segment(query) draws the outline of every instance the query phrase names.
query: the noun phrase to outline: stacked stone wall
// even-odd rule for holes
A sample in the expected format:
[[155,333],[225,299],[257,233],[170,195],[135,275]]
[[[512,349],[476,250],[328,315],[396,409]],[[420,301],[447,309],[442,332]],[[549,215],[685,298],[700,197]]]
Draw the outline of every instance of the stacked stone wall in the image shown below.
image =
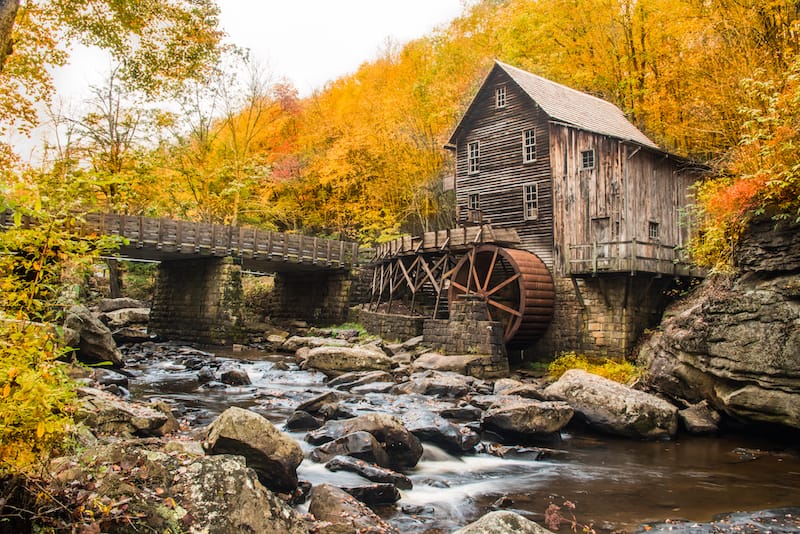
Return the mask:
[[485,302],[479,298],[463,297],[453,303],[450,320],[429,319],[424,322],[423,333],[423,342],[432,348],[447,355],[463,355],[467,354],[484,355],[489,357],[474,361],[473,366],[478,365],[481,369],[472,369],[469,373],[477,376],[488,377],[507,376],[509,369],[508,360],[504,342],[504,330],[499,322],[489,321]]
[[666,292],[674,282],[668,277],[655,278],[647,275],[636,275],[622,274],[571,279],[567,277],[555,278],[556,296],[553,319],[545,335],[526,355],[539,359],[550,359],[563,352],[572,351],[599,357],[623,358],[630,355],[644,330],[658,324],[664,309],[670,300]]
[[362,307],[353,307],[351,310],[351,320],[360,324],[370,333],[381,337],[387,340],[398,341],[402,341],[422,335],[425,318],[421,316],[414,316],[395,314],[388,314],[368,311]]
[[243,340],[242,321],[242,301],[241,268],[230,258],[204,258],[162,262],[159,266],[148,328],[150,332],[167,339],[177,339],[207,344],[228,344]]

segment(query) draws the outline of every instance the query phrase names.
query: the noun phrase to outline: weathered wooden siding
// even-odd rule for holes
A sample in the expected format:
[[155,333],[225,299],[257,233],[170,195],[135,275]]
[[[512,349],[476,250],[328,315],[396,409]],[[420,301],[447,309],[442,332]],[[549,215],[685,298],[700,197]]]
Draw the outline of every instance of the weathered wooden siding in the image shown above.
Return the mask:
[[[566,274],[571,245],[590,245],[596,242],[636,242],[637,254],[656,258],[665,249],[685,245],[687,230],[680,225],[681,212],[687,206],[686,192],[694,177],[678,174],[675,159],[614,138],[555,123],[550,127],[550,158],[553,163],[555,211],[554,216],[554,240],[555,270],[558,275]],[[582,169],[582,153],[592,148],[595,152],[595,163],[592,169]],[[658,239],[649,239],[649,226],[650,222],[658,224]],[[622,249],[632,245],[621,244]]]
[[[553,197],[549,154],[548,117],[515,84],[504,72],[496,70],[483,86],[473,103],[468,121],[463,124],[456,142],[456,198],[459,211],[466,214],[470,194],[480,193],[480,206],[484,222],[491,222],[493,228],[514,228],[520,236],[520,246],[538,255],[549,268],[553,266]],[[526,221],[524,217],[523,184],[536,183],[538,187],[539,206],[537,219]],[[536,132],[536,162],[523,163],[523,132],[532,127]],[[473,174],[468,173],[468,145],[475,141],[480,142],[480,172]],[[507,105],[498,110],[495,105],[495,87],[506,85]]]

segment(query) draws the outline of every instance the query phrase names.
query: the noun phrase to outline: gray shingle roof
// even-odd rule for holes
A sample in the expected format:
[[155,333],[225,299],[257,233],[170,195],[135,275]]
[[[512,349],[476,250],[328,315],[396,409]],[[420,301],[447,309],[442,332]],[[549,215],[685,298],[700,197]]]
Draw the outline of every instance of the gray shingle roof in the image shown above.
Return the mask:
[[551,119],[572,125],[585,130],[633,142],[659,150],[657,145],[631,123],[627,119],[621,110],[613,104],[604,100],[557,83],[512,66],[496,61],[496,65],[508,74],[531,99],[535,101]]

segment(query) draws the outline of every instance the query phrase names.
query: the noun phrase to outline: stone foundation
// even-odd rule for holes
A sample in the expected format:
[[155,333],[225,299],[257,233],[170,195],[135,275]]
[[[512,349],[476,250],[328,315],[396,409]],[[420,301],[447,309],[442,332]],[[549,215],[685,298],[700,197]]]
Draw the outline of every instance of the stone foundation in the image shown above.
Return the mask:
[[210,258],[161,262],[159,266],[148,328],[149,331],[167,339],[177,339],[207,344],[223,345],[241,341],[243,337],[242,326],[242,299],[241,268],[230,258]]
[[539,359],[551,359],[563,352],[572,351],[598,357],[622,358],[630,355],[644,330],[657,325],[670,298],[666,293],[673,284],[672,277],[655,277],[648,275],[617,274],[573,279],[566,277],[554,278],[556,297],[553,319],[546,333],[525,355]]
[[423,325],[425,318],[421,316],[413,316],[372,312],[360,307],[355,307],[351,309],[351,320],[360,324],[371,334],[379,336],[386,340],[399,341],[403,341],[423,334]]
[[453,355],[474,354],[485,355],[489,357],[479,360],[480,368],[470,369],[470,374],[484,378],[507,376],[509,371],[508,359],[503,339],[503,329],[500,323],[488,320],[488,314],[485,302],[479,298],[466,296],[453,303],[450,320],[429,319],[424,322],[423,333],[423,342],[438,351]]

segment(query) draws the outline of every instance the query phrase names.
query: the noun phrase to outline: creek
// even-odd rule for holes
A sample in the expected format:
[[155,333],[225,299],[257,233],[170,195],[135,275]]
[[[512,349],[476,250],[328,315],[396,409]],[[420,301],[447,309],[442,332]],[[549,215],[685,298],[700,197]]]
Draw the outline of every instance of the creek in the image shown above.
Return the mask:
[[[604,530],[646,530],[645,524],[679,519],[704,523],[723,513],[800,506],[800,452],[796,442],[762,435],[727,434],[713,437],[696,437],[682,434],[674,441],[643,442],[598,435],[568,427],[560,442],[540,444],[552,451],[538,456],[521,448],[502,457],[483,452],[455,456],[426,442],[424,456],[415,469],[407,473],[413,482],[413,490],[403,490],[399,503],[378,509],[379,514],[404,533],[447,533],[474,520],[497,506],[519,512],[540,523],[549,504],[573,503],[576,509],[563,515]],[[164,399],[191,428],[202,428],[230,405],[252,409],[281,428],[298,404],[329,390],[323,373],[300,370],[293,356],[249,349],[238,353],[213,347],[214,354],[178,344],[147,344],[122,347],[132,376],[128,385],[133,399]],[[342,403],[352,413],[427,409],[430,402],[455,402],[410,395],[401,397],[375,392],[352,396]],[[246,386],[199,383],[197,370],[211,361],[218,363],[231,360],[243,365],[253,384]],[[329,471],[306,457],[298,470],[299,479],[314,483],[329,482],[341,486],[364,484],[365,480],[351,473]],[[308,453],[313,447],[304,441],[305,432],[288,432]],[[484,451],[493,436],[484,436]]]

